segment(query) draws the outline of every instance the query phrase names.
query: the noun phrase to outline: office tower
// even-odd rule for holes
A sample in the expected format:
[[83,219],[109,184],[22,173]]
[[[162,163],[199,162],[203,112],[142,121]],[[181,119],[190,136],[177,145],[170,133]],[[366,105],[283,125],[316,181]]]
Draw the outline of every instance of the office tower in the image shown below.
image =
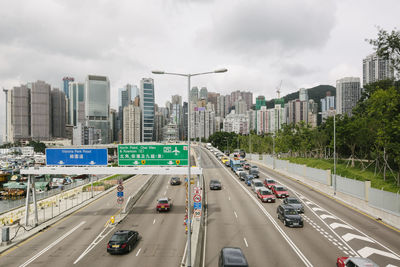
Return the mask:
[[187,140],[188,134],[188,106],[188,102],[183,102],[183,133],[182,140]]
[[63,138],[65,137],[66,115],[66,99],[64,91],[59,90],[58,88],[54,88],[51,92],[52,118],[52,136],[54,137]]
[[63,80],[63,90],[66,97],[69,98],[69,84],[72,82],[74,82],[74,78],[72,77],[64,77]]
[[84,98],[85,104],[85,108],[86,126],[95,128],[95,138],[99,138],[93,142],[98,143],[105,144],[109,143],[109,120],[110,98],[110,83],[108,77],[104,76],[92,75],[87,75],[85,82],[85,94]]
[[394,77],[394,70],[392,66],[391,62],[389,59],[385,59],[378,57],[376,53],[373,53],[365,58],[364,60],[363,58],[363,86],[367,85],[369,83],[375,82],[380,80],[389,79],[393,79]]
[[31,122],[31,111],[30,107],[31,97],[30,89],[25,85],[21,85],[20,87],[14,87],[13,90],[8,93],[9,95],[8,97],[11,102],[7,101],[12,105],[7,109],[12,112],[8,112],[8,118],[10,118],[10,122],[7,122],[8,128],[9,133],[7,134],[9,138],[9,142],[13,142],[30,138],[31,128],[30,124]]
[[50,140],[52,135],[51,114],[51,86],[43,81],[38,81],[33,83],[29,83],[28,86],[31,89],[30,94],[31,95],[30,99],[31,103],[30,108],[30,123],[31,129],[30,133],[33,140],[41,141],[46,140]]
[[361,96],[360,82],[360,78],[356,77],[347,77],[337,80],[336,85],[336,110],[337,114],[346,114],[350,117],[352,114],[352,110],[356,105]]
[[199,99],[201,100],[205,100],[207,104],[208,95],[208,91],[206,87],[202,87],[200,90],[199,95]]
[[308,101],[308,89],[302,88],[300,88],[299,91],[299,100],[302,101]]
[[178,95],[173,95],[171,101],[171,115],[170,122],[176,125],[176,127],[178,130],[178,139],[182,140],[183,136],[183,116],[182,101],[182,97]]
[[125,106],[123,110],[123,143],[138,143],[140,142],[141,134],[141,110],[139,106],[135,106],[134,104],[130,104],[126,106]]
[[265,96],[261,95],[257,97],[256,100],[256,105],[255,109],[258,110],[260,110],[262,106],[266,106],[266,103]]
[[164,137],[163,136],[163,130],[165,126],[166,122],[166,118],[163,113],[159,111],[155,113],[154,126],[155,137],[155,141],[158,142],[162,141]]
[[118,114],[118,113],[115,109],[111,108],[110,109],[110,113],[109,117],[110,125],[110,129],[109,133],[110,137],[110,142],[114,142],[118,141],[118,125],[119,121],[117,120]]
[[154,83],[153,79],[149,78],[143,78],[141,81],[140,94],[141,92],[140,101],[140,105],[142,112],[142,136],[141,140],[144,142],[150,142],[155,139],[153,135],[154,133],[154,118],[155,114],[154,107],[155,102],[154,87]]
[[335,96],[331,96],[331,92],[327,90],[326,97],[320,100],[321,103],[321,107],[322,121],[326,120],[326,118],[333,115],[331,111],[330,113],[331,110],[335,110]]
[[195,86],[194,88],[193,86],[190,92],[190,101],[193,103],[197,103],[199,99],[199,92],[198,87]]
[[85,120],[85,83],[72,82],[70,83],[69,84],[69,91],[68,89],[69,95],[68,101],[69,109],[68,107],[69,114],[68,121],[67,119],[67,124],[75,126],[79,123],[83,123]]

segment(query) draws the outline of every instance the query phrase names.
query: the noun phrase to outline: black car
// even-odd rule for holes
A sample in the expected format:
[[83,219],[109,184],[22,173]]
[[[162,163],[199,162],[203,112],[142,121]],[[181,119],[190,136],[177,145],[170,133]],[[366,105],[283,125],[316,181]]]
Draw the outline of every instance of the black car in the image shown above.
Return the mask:
[[181,181],[179,177],[172,177],[170,180],[170,184],[173,185],[180,185],[181,183]]
[[211,180],[209,186],[210,186],[210,190],[221,190],[222,188],[221,182],[218,180]]
[[279,220],[283,221],[283,222],[285,226],[294,227],[302,227],[304,226],[302,217],[299,215],[297,211],[293,206],[289,205],[282,204],[278,206],[277,210],[278,218]]
[[107,245],[107,252],[111,254],[117,254],[129,252],[131,251],[139,240],[139,234],[137,231],[125,230],[117,230],[112,236],[110,240]]
[[246,259],[241,249],[236,247],[224,247],[223,249],[222,247],[220,254],[218,264],[219,267],[248,267],[248,264]]
[[245,172],[240,172],[239,175],[239,180],[244,181],[249,174],[248,174]]

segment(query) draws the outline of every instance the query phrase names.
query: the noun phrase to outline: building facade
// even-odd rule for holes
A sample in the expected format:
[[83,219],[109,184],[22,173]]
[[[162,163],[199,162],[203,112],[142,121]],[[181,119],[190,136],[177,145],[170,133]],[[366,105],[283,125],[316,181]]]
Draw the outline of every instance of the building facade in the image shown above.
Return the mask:
[[52,136],[54,137],[61,138],[65,138],[66,115],[66,98],[64,92],[56,88],[54,88],[51,92],[52,117]]
[[155,112],[154,108],[155,100],[154,87],[154,83],[153,79],[149,78],[144,78],[141,80],[140,93],[141,93],[140,98],[140,105],[142,112],[142,133],[141,142],[150,142],[155,140],[154,131],[154,122]]
[[249,134],[249,121],[248,116],[245,115],[247,114],[236,114],[232,111],[231,113],[227,115],[223,122],[223,130],[226,132],[233,132],[237,134]]
[[48,140],[52,137],[52,124],[51,113],[51,86],[43,81],[38,81],[33,83],[29,83],[28,86],[31,90],[30,105],[30,114],[31,120],[30,124],[31,128],[30,134],[32,139],[37,141]]
[[363,58],[363,86],[367,85],[367,84],[386,79],[393,79],[394,77],[394,70],[389,59],[385,59],[378,57],[376,53],[373,53],[365,58],[364,60]]
[[360,82],[360,78],[356,77],[347,77],[337,80],[336,85],[336,106],[337,114],[347,114],[348,116],[352,116],[352,112],[353,108],[357,105],[357,103],[361,96]]
[[141,140],[141,120],[142,116],[140,107],[133,104],[128,104],[130,105],[125,106],[123,110],[123,143],[139,143]]

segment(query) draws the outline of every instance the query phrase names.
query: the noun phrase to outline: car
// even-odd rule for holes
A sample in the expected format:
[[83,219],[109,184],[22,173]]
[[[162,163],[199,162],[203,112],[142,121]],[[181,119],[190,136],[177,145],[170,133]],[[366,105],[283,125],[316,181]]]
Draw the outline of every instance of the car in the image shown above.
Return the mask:
[[159,211],[170,211],[170,210],[172,207],[172,202],[170,198],[164,197],[159,199],[158,198],[157,203],[156,210]]
[[251,181],[255,178],[254,177],[253,175],[247,175],[244,182],[245,182],[246,185],[249,186],[251,185]]
[[277,209],[278,219],[282,221],[283,222],[285,226],[292,227],[303,227],[304,225],[302,217],[299,215],[297,211],[293,206],[289,205],[282,204],[277,207]]
[[243,167],[245,170],[249,170],[251,168],[251,164],[247,163],[246,162],[243,166]]
[[224,156],[221,158],[221,162],[225,164],[226,162],[230,160],[228,157]]
[[272,191],[265,187],[261,187],[263,188],[258,189],[257,194],[258,198],[263,202],[265,202],[272,203],[276,201],[276,197],[275,196],[272,192]]
[[251,183],[251,187],[254,193],[257,193],[258,189],[263,188],[261,187],[265,187],[264,186],[261,180],[257,179],[252,179]]
[[249,174],[247,174],[247,173],[243,171],[244,172],[240,172],[239,175],[239,180],[244,181],[245,179]]
[[249,170],[249,174],[251,174],[255,176],[257,179],[259,176],[259,170],[257,166],[251,166],[251,168]]
[[274,185],[273,187],[272,185],[272,189],[271,187],[273,193],[274,193],[277,198],[284,198],[289,196],[288,192],[286,188],[280,185]]
[[179,177],[172,177],[170,180],[170,184],[173,185],[180,185],[181,183],[181,181]]
[[230,155],[230,151],[229,150],[225,150],[224,153],[227,157],[228,156]]
[[130,252],[135,246],[139,240],[140,238],[139,234],[137,231],[127,230],[117,230],[111,237],[108,243],[107,244],[107,252],[111,254],[117,254]]
[[219,257],[218,266],[221,267],[248,267],[248,263],[246,258],[244,254],[240,248],[236,247],[225,247],[221,249]]
[[379,267],[376,263],[371,260],[367,258],[357,257],[338,257],[337,260],[336,266],[339,267]]
[[270,178],[265,178],[264,183],[264,184],[267,188],[271,189],[273,185],[276,185],[276,181]]
[[283,200],[284,205],[285,204],[287,204],[292,206],[296,209],[298,213],[304,213],[304,207],[299,199],[298,199],[294,197],[288,197]]
[[239,172],[244,172],[244,169],[241,167],[239,167],[235,169],[236,176],[237,174],[239,177]]
[[220,190],[222,189],[222,185],[220,181],[218,180],[211,180],[209,186],[210,186],[210,190]]
[[230,167],[231,163],[230,164],[230,160],[229,160],[224,163],[226,167]]

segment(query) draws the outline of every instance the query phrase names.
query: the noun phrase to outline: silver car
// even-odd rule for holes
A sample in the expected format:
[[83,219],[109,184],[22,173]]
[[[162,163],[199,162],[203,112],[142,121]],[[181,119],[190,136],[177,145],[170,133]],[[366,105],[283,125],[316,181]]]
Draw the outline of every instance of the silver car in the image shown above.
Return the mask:
[[304,213],[304,207],[300,200],[294,197],[288,197],[283,200],[284,205],[285,204],[290,205],[299,213]]

